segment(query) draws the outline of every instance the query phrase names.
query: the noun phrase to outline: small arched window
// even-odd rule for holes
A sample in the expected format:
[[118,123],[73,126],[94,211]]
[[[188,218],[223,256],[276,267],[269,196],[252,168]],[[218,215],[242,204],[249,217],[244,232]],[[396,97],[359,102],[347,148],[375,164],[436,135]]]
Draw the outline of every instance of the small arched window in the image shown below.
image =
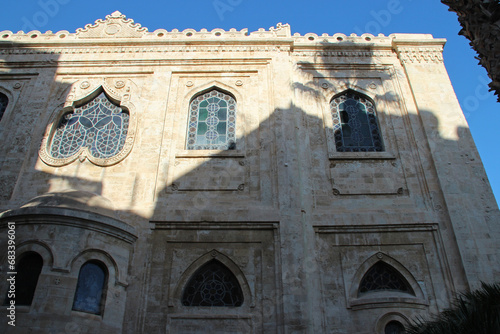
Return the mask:
[[15,300],[16,305],[21,306],[28,306],[32,304],[33,299],[37,284],[43,265],[43,259],[37,252],[28,252],[23,254],[22,254],[16,268],[17,275],[15,275],[15,296],[11,296],[9,292],[7,293],[6,300],[6,304],[9,304],[11,299]]
[[191,100],[189,110],[189,116],[186,149],[191,150],[230,150],[236,148],[236,142],[235,138],[236,128],[236,100],[230,95],[222,92],[216,89],[213,89],[197,96]]
[[379,261],[372,266],[364,275],[359,286],[358,293],[362,294],[370,292],[383,290],[388,291],[396,291],[403,292],[415,295],[413,289],[403,275],[390,265],[382,261]]
[[241,306],[243,302],[243,295],[242,290],[235,275],[224,265],[220,262],[216,260],[211,260],[196,271],[190,279],[183,291],[182,302],[183,306]]
[[0,120],[1,120],[4,114],[7,107],[9,100],[8,102],[8,97],[4,94],[0,92]]
[[106,289],[108,277],[108,272],[106,267],[102,262],[96,261],[88,261],[80,269],[72,310],[102,315],[103,311],[106,293]]
[[378,124],[374,103],[368,98],[361,94],[348,90],[348,91],[332,99],[330,106],[333,119],[333,127],[336,149],[339,152],[359,152],[384,151],[383,144]]
[[62,159],[70,157],[78,152],[81,147],[87,147],[94,158],[110,158],[118,154],[124,146],[127,136],[129,121],[129,114],[107,98],[103,91],[98,96],[91,101],[62,116],[52,138],[49,151],[52,158]]
[[387,325],[385,327],[384,334],[401,334],[405,333],[405,329],[403,325],[399,322],[394,320],[387,323]]

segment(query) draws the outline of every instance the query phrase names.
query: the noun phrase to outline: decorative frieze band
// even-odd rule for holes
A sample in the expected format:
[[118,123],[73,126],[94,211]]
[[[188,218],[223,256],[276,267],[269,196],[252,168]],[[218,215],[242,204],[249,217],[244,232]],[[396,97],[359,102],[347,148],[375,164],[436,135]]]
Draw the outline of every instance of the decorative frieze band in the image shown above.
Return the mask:
[[240,45],[216,46],[208,46],[172,45],[174,46],[150,47],[124,47],[120,46],[114,47],[82,48],[61,47],[47,48],[32,48],[28,47],[22,48],[18,48],[0,49],[0,55],[14,55],[37,54],[94,54],[117,53],[125,53],[129,54],[140,53],[165,53],[176,52],[180,53],[187,52],[210,52],[214,53],[237,52],[290,52],[290,46],[282,45],[260,45],[244,46]]
[[293,53],[293,56],[319,57],[350,57],[348,58],[357,57],[363,58],[386,57],[390,57],[395,56],[393,52],[389,50],[385,51],[297,51]]
[[402,63],[443,63],[442,49],[432,48],[406,48],[404,49],[398,49],[398,56]]

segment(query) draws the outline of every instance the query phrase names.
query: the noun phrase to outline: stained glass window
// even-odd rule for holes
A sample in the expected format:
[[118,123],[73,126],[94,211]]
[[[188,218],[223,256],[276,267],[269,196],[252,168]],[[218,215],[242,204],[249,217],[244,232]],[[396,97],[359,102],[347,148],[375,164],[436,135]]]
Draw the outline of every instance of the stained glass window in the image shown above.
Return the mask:
[[390,321],[385,327],[384,333],[387,334],[401,334],[405,333],[405,329],[403,325],[399,322],[397,321]]
[[96,261],[89,262],[86,262],[81,268],[79,273],[77,286],[72,309],[76,311],[79,311],[96,314],[102,314],[105,297],[105,290],[107,283],[107,270],[104,264]]
[[367,98],[352,91],[347,92],[333,99],[330,104],[331,111],[333,119],[333,127],[336,149],[339,152],[357,152],[384,151],[382,140],[379,129],[374,104]]
[[187,284],[183,292],[182,303],[185,306],[241,306],[243,302],[243,293],[236,277],[229,269],[220,262],[216,260],[212,260],[204,265],[196,271]]
[[4,114],[8,104],[8,98],[5,94],[1,93],[0,94],[0,120],[1,120]]
[[71,156],[78,152],[81,147],[88,147],[92,156],[96,158],[109,158],[115,156],[123,148],[127,136],[129,120],[129,114],[113,103],[108,99],[104,93],[101,94],[88,103],[77,108],[73,112],[65,114],[60,121],[51,142],[50,153],[54,158],[66,158]]
[[415,295],[413,290],[405,278],[392,266],[382,261],[379,261],[368,270],[362,279],[358,290],[360,294],[375,291],[384,290],[388,290],[404,292]]
[[236,124],[236,102],[233,97],[218,90],[214,89],[196,97],[190,102],[187,142],[186,148],[189,150],[230,150],[236,148],[235,134]]
[[[20,256],[20,259],[16,268],[15,283],[16,287],[15,292],[15,299],[16,305],[31,305],[43,264],[43,258],[37,253],[31,251]],[[10,302],[9,294],[7,294],[5,304],[9,304]]]

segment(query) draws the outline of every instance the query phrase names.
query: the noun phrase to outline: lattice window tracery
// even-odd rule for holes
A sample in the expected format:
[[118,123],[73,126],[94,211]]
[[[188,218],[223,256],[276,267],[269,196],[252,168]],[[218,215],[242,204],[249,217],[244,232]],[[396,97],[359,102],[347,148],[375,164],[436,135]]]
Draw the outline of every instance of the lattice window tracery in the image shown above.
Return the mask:
[[336,149],[339,152],[359,152],[384,151],[381,134],[380,133],[374,103],[367,98],[353,91],[350,90],[334,98],[330,103],[330,107],[333,120],[333,127]]
[[407,280],[393,267],[383,261],[379,261],[370,268],[363,277],[359,286],[358,292],[361,294],[374,291],[386,290],[403,292],[415,295],[413,290]]
[[123,147],[125,143],[128,131],[129,119],[129,114],[121,108],[110,101],[103,92],[101,94],[91,101],[80,107],[75,108],[73,112],[65,114],[60,121],[51,142],[50,149],[50,153],[53,158],[67,158],[77,153],[81,147],[87,147],[94,158],[109,158],[118,154]]
[[212,260],[198,269],[193,275],[185,287],[183,292],[182,303],[185,306],[241,306],[243,302],[243,293],[236,277],[229,269],[220,262],[216,260]]
[[196,97],[190,102],[188,128],[186,149],[191,150],[228,150],[236,148],[236,102],[233,97],[216,89],[212,90]]

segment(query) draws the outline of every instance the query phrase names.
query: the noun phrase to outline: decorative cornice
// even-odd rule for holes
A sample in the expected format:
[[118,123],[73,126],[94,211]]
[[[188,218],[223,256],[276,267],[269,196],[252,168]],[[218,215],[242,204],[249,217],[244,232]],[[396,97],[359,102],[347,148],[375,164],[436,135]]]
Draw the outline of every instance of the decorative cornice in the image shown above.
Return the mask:
[[290,25],[279,23],[267,30],[262,28],[249,33],[247,29],[237,30],[232,28],[227,31],[219,29],[197,31],[193,29],[167,31],[163,28],[151,32],[116,10],[104,20],[100,19],[79,29],[74,34],[66,31],[40,33],[39,31],[13,33],[9,31],[0,32],[0,54],[22,55],[27,54],[61,54],[146,53],[191,52],[198,52],[219,54],[225,52],[294,52],[293,56],[352,57],[394,57],[393,50],[398,50],[406,61],[442,61],[442,57],[434,53],[421,52],[406,54],[397,49],[402,46],[434,46],[442,44],[442,40],[434,39],[431,35],[413,34],[392,34],[388,36],[367,34],[358,35],[354,34],[348,35],[337,33],[332,35],[309,33],[302,35],[296,32],[292,37]]
[[372,51],[358,50],[360,51],[352,50],[344,50],[330,51],[318,50],[316,51],[296,51],[292,54],[295,56],[304,56],[309,57],[313,56],[330,57],[345,57],[349,58],[358,57],[364,58],[385,57],[393,57],[394,53],[390,50],[384,51]]
[[393,45],[393,49],[397,52],[399,58],[402,64],[433,63],[438,64],[443,62],[442,52],[446,41],[445,39],[433,38],[433,36],[429,34],[420,35],[412,34],[393,34],[394,38],[392,41]]
[[39,48],[28,47],[16,48],[0,49],[0,55],[18,55],[41,54],[92,54],[119,53],[123,54],[150,53],[168,53],[173,52],[177,53],[190,52],[208,52],[215,53],[238,52],[289,52],[292,48],[288,45],[270,45],[268,44],[254,45],[230,44],[232,45],[189,45],[137,46],[125,46],[121,45],[113,46],[103,46],[92,48],[66,45],[60,47],[56,45],[52,48],[47,47]]
[[402,63],[443,63],[442,51],[435,48],[399,48],[398,51],[398,56]]
[[104,38],[108,37],[121,38],[141,38],[148,30],[147,28],[143,27],[139,24],[135,24],[132,19],[128,19],[118,11],[116,11],[110,15],[106,16],[106,20],[99,19],[92,25],[89,24],[82,28],[77,29],[76,34],[76,38]]
[[92,212],[69,208],[45,207],[21,207],[21,208],[10,210],[0,213],[0,228],[6,225],[8,221],[16,221],[16,225],[31,225],[39,223],[45,224],[67,226],[100,232],[132,244],[137,240],[137,233],[135,228],[117,219]]
[[121,42],[125,39],[146,41],[191,43],[208,42],[216,42],[236,40],[240,42],[244,40],[249,42],[261,40],[288,40],[289,42],[302,43],[313,45],[326,43],[330,45],[335,45],[341,43],[361,43],[372,45],[390,42],[393,37],[391,36],[364,34],[360,36],[353,34],[349,36],[339,33],[333,35],[308,33],[304,35],[295,32],[292,37],[290,25],[279,23],[274,27],[268,29],[260,28],[256,31],[250,33],[246,28],[239,31],[234,28],[228,30],[216,29],[209,31],[205,28],[198,31],[191,29],[186,29],[182,31],[175,29],[168,31],[164,29],[158,29],[153,32],[129,19],[117,10],[104,20],[100,19],[96,20],[94,24],[88,24],[83,28],[78,28],[74,34],[64,30],[54,33],[50,31],[43,33],[39,31],[31,31],[27,33],[20,31],[16,33],[9,31],[0,31],[0,46],[3,41],[10,43],[15,42],[28,45],[34,45],[47,43],[64,45],[71,42],[82,43],[91,43],[96,39],[108,42]]

